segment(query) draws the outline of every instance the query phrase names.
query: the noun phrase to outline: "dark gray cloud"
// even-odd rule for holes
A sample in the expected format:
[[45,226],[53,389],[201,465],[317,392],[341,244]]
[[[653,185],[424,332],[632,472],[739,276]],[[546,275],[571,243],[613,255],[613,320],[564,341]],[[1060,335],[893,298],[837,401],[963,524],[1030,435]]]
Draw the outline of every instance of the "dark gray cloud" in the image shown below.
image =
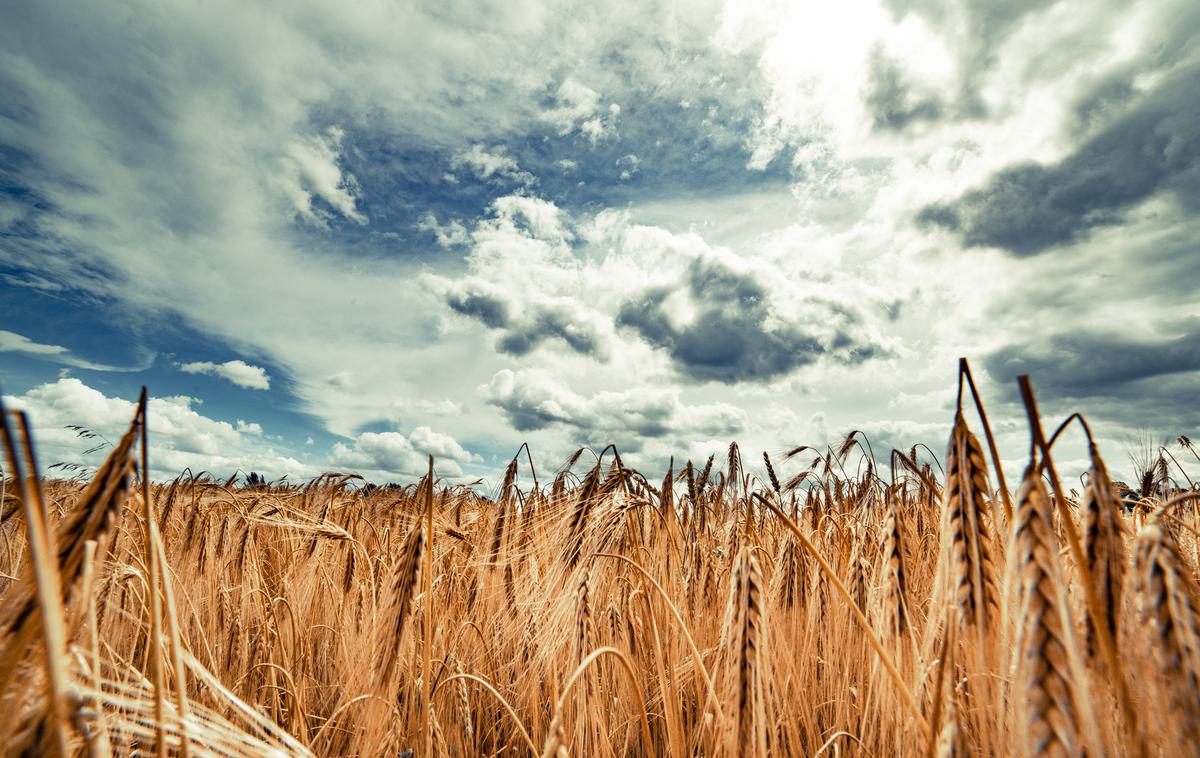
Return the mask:
[[1104,128],[1114,117],[1118,115],[1136,99],[1137,93],[1134,80],[1138,70],[1123,69],[1110,73],[1087,87],[1074,101],[1072,111],[1073,127],[1081,134],[1088,134]]
[[505,333],[498,343],[498,348],[503,352],[518,356],[526,355],[544,341],[557,338],[564,342],[577,353],[585,355],[595,355],[602,352],[601,338],[591,326],[580,322],[575,316],[566,309],[537,308],[526,318],[509,325]]
[[1056,335],[1042,342],[1009,345],[987,358],[986,367],[995,380],[1008,381],[1021,374],[1029,374],[1049,389],[1081,396],[1106,392],[1119,385],[1142,379],[1200,371],[1200,318],[1181,322],[1182,333],[1161,340],[1135,339],[1119,333],[1086,331]]
[[[956,231],[966,245],[999,247],[1021,256],[1038,254],[1050,248],[1077,241],[1096,228],[1121,223],[1125,211],[1158,194],[1171,192],[1187,210],[1200,210],[1200,66],[1190,66],[1170,76],[1082,144],[1075,152],[1054,166],[1029,163],[1011,167],[994,176],[986,186],[970,192],[952,202],[928,207],[918,216],[921,221]],[[1102,92],[1093,105],[1120,99],[1120,86],[1105,100]]]
[[497,296],[475,291],[449,293],[445,301],[453,311],[479,321],[491,329],[499,330],[501,334],[497,342],[497,350],[515,356],[525,356],[547,340],[560,339],[576,352],[585,355],[598,355],[603,353],[603,342],[595,328],[565,306],[529,306],[522,309]]
[[938,119],[943,113],[945,107],[935,93],[917,91],[907,79],[900,63],[886,55],[881,47],[877,46],[872,50],[869,62],[869,75],[863,95],[864,104],[871,115],[876,129],[886,131],[902,131],[915,124]]
[[[720,263],[697,258],[691,262],[680,286],[685,287],[697,311],[694,319],[682,326],[673,322],[663,306],[674,290],[663,287],[650,288],[620,306],[616,325],[633,330],[647,342],[668,352],[677,371],[693,381],[717,381],[726,383],[770,381],[828,355],[847,363],[858,363],[880,353],[880,347],[860,336],[861,317],[844,307],[829,303],[825,321],[818,329],[774,316],[765,287],[750,274],[736,272]],[[831,338],[820,337],[832,324],[834,328]]]
[[509,312],[507,303],[497,298],[481,293],[451,293],[447,298],[447,303],[451,309],[458,313],[478,320],[490,328],[505,328],[509,322]]
[[1079,406],[1061,411],[1077,410],[1131,427],[1169,427],[1184,432],[1200,423],[1200,406],[1195,402],[1200,395],[1200,319],[1191,318],[1163,328],[1166,335],[1157,338],[1137,337],[1115,332],[1083,331],[1058,334],[1045,339],[1010,343],[986,358],[984,365],[990,377],[1004,389],[1009,400],[1017,400],[1016,376],[1028,373],[1036,389],[1051,407],[1070,401],[1078,402]]
[[1160,77],[1181,63],[1186,63],[1191,56],[1197,33],[1200,29],[1200,4],[1186,0],[1166,0],[1154,20],[1144,22],[1149,27],[1143,31],[1151,42],[1144,45],[1140,52],[1123,63],[1105,71],[1101,76],[1089,82],[1073,102],[1074,122],[1070,127],[1078,134],[1090,134],[1103,127],[1125,107],[1134,101],[1139,93],[1139,80],[1145,81]]

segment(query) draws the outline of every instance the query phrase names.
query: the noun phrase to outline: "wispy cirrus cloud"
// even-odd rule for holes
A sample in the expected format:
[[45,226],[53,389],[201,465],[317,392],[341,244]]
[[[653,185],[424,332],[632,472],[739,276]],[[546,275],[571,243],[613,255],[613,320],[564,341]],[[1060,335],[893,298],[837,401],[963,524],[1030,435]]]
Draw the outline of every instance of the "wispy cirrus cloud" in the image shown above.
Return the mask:
[[133,373],[145,370],[153,363],[154,355],[149,353],[141,364],[132,366],[114,366],[86,360],[73,355],[69,349],[60,345],[38,343],[20,334],[5,330],[0,330],[0,353],[7,352],[23,354],[42,359],[65,366],[103,372]]
[[67,348],[59,345],[48,345],[35,342],[22,335],[0,329],[0,352],[15,352],[43,356],[56,356],[68,353]]

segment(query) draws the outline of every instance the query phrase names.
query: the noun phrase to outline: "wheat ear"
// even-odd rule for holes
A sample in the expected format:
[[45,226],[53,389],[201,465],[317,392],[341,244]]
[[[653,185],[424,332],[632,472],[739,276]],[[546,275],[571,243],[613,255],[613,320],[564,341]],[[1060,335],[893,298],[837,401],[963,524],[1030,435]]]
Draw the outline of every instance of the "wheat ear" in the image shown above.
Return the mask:
[[1173,539],[1156,519],[1144,527],[1138,538],[1135,562],[1135,590],[1140,601],[1143,625],[1151,640],[1151,646],[1163,679],[1167,682],[1170,710],[1183,726],[1184,735],[1194,745],[1200,742],[1200,706],[1195,695],[1200,688],[1200,611],[1197,607],[1197,587]]
[[1077,756],[1083,754],[1079,725],[1080,714],[1073,667],[1074,644],[1065,588],[1059,563],[1059,548],[1055,534],[1047,492],[1035,465],[1031,464],[1027,469],[1019,491],[1010,544],[1010,601],[1015,609],[1016,638],[1012,653],[1017,656],[1014,675],[1014,718],[1012,734],[1018,742],[1017,754],[1029,756]]
[[[1093,583],[1096,588],[1110,635],[1116,641],[1118,636],[1124,572],[1125,538],[1123,525],[1119,515],[1121,506],[1106,467],[1093,444],[1090,448],[1091,468],[1082,503],[1083,521],[1083,547]],[[1087,620],[1087,648],[1089,657],[1097,656],[1096,634],[1090,614]]]
[[947,484],[944,495],[943,530],[947,544],[947,579],[952,601],[957,609],[961,624],[986,629],[998,606],[991,549],[992,538],[989,529],[988,509],[985,498],[988,491],[986,466],[981,445],[967,427],[960,409],[955,418],[947,459]]

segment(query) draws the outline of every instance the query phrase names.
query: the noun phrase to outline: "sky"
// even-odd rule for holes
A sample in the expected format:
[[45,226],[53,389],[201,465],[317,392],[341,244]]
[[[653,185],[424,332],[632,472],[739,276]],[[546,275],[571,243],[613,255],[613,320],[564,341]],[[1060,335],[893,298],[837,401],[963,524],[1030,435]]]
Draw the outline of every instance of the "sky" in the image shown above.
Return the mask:
[[[740,444],[748,463],[862,430],[882,462],[891,448],[924,443],[941,457],[953,416],[957,358],[970,358],[1008,467],[1018,470],[1029,443],[1014,377],[1030,373],[1048,422],[1082,410],[1119,474],[1135,441],[1200,433],[1200,3],[1181,1],[897,0],[584,3],[535,0],[336,3],[10,1],[0,25],[0,382],[6,404],[30,412],[42,461],[95,465],[104,452],[66,426],[81,425],[115,441],[143,384],[149,386],[153,474],[252,471],[297,482],[327,470],[358,471],[373,481],[409,481],[431,455],[449,480],[492,480],[524,441],[547,472],[581,446],[616,445],[628,462],[651,473]],[[1060,453],[1067,463],[1084,455],[1075,438]]]

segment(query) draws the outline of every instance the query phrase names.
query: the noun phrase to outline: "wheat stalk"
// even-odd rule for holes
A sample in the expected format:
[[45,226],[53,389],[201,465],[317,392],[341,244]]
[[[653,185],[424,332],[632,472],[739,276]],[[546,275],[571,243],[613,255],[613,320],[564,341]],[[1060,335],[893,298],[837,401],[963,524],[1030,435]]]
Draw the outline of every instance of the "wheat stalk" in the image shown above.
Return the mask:
[[400,649],[412,599],[417,584],[424,541],[423,526],[418,522],[413,525],[393,569],[391,585],[391,602],[385,621],[379,625],[379,633],[376,640],[376,656],[380,664],[377,682],[384,687],[391,681],[399,660]]
[[1200,739],[1200,705],[1195,696],[1200,689],[1200,610],[1197,605],[1197,588],[1191,571],[1187,568],[1174,539],[1164,530],[1158,520],[1145,525],[1138,538],[1135,565],[1135,589],[1140,602],[1143,625],[1162,679],[1166,683],[1172,720],[1182,725],[1182,735],[1194,746]]
[[1011,727],[1017,753],[1027,756],[1080,756],[1084,751],[1079,724],[1081,699],[1077,692],[1083,682],[1076,677],[1072,658],[1076,655],[1066,597],[1048,496],[1035,466],[1030,464],[1018,492],[1009,550],[1010,578],[1008,593],[1016,628],[1012,650],[1015,657],[1013,695],[1014,720]]
[[[1121,506],[1106,467],[1093,444],[1090,448],[1091,468],[1082,500],[1083,544],[1088,566],[1102,606],[1110,635],[1116,640],[1118,635],[1125,561],[1125,543],[1123,526],[1119,516]],[[1089,656],[1096,656],[1095,630],[1090,615],[1087,621],[1087,643]]]
[[986,505],[987,471],[982,449],[978,441],[968,429],[960,409],[955,418],[947,456],[947,485],[944,495],[942,532],[946,541],[947,575],[951,600],[957,609],[959,622],[964,625],[987,629],[998,606],[994,566],[991,555],[992,536],[989,529],[988,509]]
[[767,752],[767,723],[763,667],[766,663],[766,625],[761,568],[751,548],[743,548],[739,553],[731,579],[730,626],[731,663],[735,670],[735,723],[733,754],[748,756],[764,756]]

